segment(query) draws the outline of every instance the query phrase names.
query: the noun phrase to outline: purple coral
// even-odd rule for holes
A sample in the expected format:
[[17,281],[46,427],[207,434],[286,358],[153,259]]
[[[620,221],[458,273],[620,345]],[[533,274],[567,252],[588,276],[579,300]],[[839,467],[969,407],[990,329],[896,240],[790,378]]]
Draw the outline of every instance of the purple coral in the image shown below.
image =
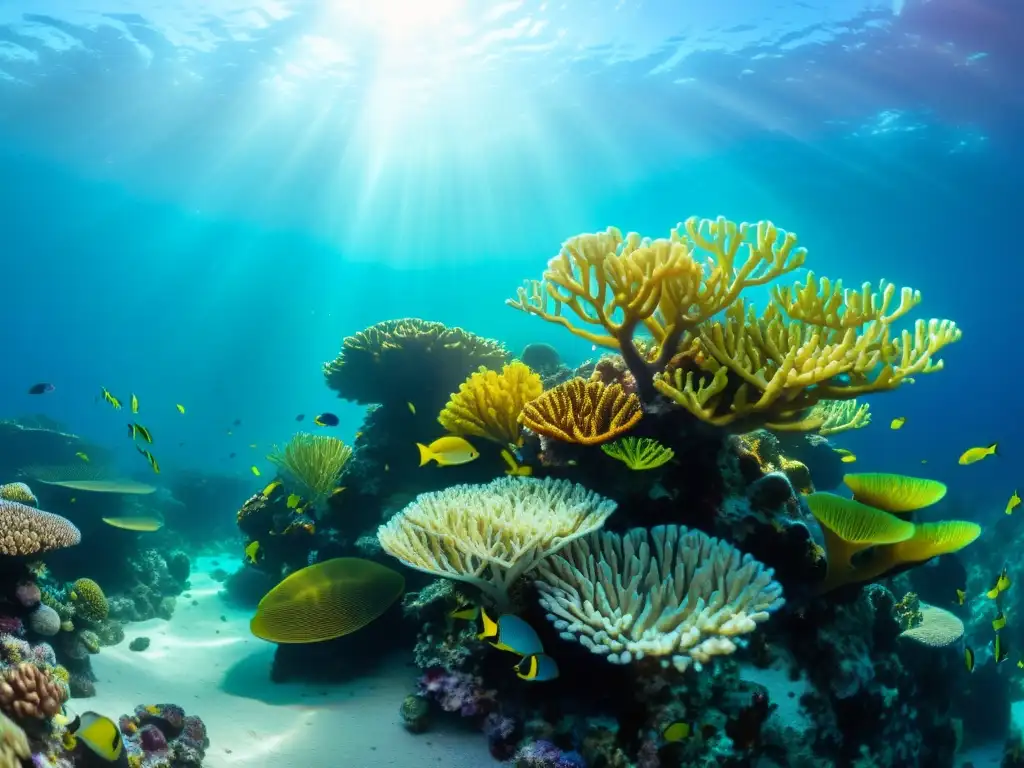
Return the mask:
[[119,726],[123,734],[128,754],[140,757],[143,768],[199,768],[205,756],[205,751],[209,744],[205,725],[200,718],[186,715],[182,708],[171,703],[136,707],[133,715],[120,717]]
[[513,765],[517,768],[586,768],[586,763],[578,753],[573,751],[564,751],[550,741],[538,740],[522,746],[513,759]]
[[435,701],[447,712],[456,712],[465,717],[472,717],[485,714],[493,710],[495,703],[495,692],[483,688],[481,678],[464,672],[450,672],[437,667],[426,671],[418,683],[420,694]]

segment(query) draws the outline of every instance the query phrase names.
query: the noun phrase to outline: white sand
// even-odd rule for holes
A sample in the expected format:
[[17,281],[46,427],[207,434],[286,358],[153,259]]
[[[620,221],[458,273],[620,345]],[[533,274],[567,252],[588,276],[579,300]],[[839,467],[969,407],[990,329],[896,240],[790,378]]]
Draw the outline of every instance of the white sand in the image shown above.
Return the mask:
[[[275,646],[252,637],[248,629],[249,613],[230,607],[217,595],[222,586],[209,577],[210,558],[198,558],[191,579],[190,598],[180,597],[171,622],[156,619],[126,626],[126,641],[93,657],[97,697],[71,700],[74,711],[94,710],[114,718],[132,711],[137,704],[174,703],[205,720],[211,741],[204,767],[249,766],[256,768],[425,768],[433,764],[451,768],[488,768],[499,764],[490,757],[483,734],[438,723],[426,734],[411,735],[402,728],[398,712],[402,700],[413,688],[415,672],[403,657],[374,668],[373,675],[341,684],[273,684],[268,676]],[[148,636],[152,642],[145,652],[130,652],[127,644],[136,636]],[[217,559],[224,566],[235,558],[225,557]]]

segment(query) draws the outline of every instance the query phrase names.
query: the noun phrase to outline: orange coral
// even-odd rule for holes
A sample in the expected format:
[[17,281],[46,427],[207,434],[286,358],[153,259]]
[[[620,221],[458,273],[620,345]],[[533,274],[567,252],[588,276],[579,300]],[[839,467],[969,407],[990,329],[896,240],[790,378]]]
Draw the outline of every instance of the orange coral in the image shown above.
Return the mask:
[[67,698],[67,689],[49,673],[27,661],[5,671],[0,679],[0,709],[16,718],[23,719],[43,719],[55,716]]
[[526,404],[520,417],[522,422],[536,433],[566,442],[588,445],[594,445],[610,441],[627,432],[638,423],[643,414],[640,401],[636,394],[626,392],[619,384],[606,384],[596,380],[587,381],[577,377],[543,393],[540,397]]

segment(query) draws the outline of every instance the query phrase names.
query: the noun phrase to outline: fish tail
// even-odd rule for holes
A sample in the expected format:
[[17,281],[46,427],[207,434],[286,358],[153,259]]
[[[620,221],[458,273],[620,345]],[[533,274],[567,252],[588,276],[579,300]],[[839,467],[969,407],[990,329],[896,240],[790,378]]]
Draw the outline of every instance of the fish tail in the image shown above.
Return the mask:
[[995,456],[998,455],[997,450],[998,443],[993,443],[988,447],[987,452],[990,454]]
[[436,454],[432,453],[428,446],[421,443],[416,443],[418,450],[419,448],[420,460],[419,466],[424,466],[432,460],[436,460]]

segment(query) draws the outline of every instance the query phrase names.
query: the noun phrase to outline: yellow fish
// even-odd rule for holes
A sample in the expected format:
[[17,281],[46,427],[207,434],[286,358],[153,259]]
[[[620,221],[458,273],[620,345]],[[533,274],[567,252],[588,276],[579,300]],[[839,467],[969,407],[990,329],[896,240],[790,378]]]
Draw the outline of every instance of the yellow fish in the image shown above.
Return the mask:
[[139,402],[137,397],[133,392],[131,395],[130,404],[132,414],[137,414],[139,410]]
[[1003,662],[1008,658],[1008,652],[1002,639],[1002,635],[997,634],[994,643],[994,658],[996,664]]
[[416,409],[413,403],[411,402],[407,402],[407,406],[411,413],[414,415],[416,414]]
[[147,443],[152,444],[153,440],[152,436],[148,429],[137,423],[129,423],[128,426],[129,432],[132,438],[140,437]]
[[251,470],[252,474],[258,477],[261,475],[260,470],[254,464],[252,467],[251,465]]
[[184,414],[187,412],[186,411],[185,407],[181,404],[176,404],[176,408],[180,414]]
[[331,492],[330,496],[335,496],[339,494],[344,491],[347,487],[337,487]]
[[1021,499],[1017,491],[1015,490],[1007,503],[1005,510],[1005,514],[1008,515],[1012,514],[1013,510],[1017,508],[1021,503]]
[[146,458],[154,472],[158,474],[161,473],[156,459],[150,452],[136,445],[137,451]]
[[291,509],[296,509],[299,505],[301,498],[299,495],[293,493],[289,495],[286,502],[286,506]]
[[254,541],[245,547],[244,552],[246,556],[252,564],[256,564],[260,548],[260,545],[258,541]]
[[1006,619],[1002,611],[1000,611],[992,622],[992,626],[994,631],[998,632],[1003,629],[1006,625]]
[[532,467],[518,464],[511,452],[506,449],[501,449],[501,456],[508,466],[505,474],[513,476],[532,476]]
[[965,664],[968,672],[973,672],[975,665],[975,656],[973,650],[969,647],[965,647]]
[[363,432],[361,431],[357,431],[354,436],[355,440],[358,440],[363,434]]
[[541,682],[555,679],[560,675],[556,662],[548,655],[540,653],[525,657],[513,667],[517,677],[524,680]]
[[105,387],[101,387],[102,398],[116,410],[120,410],[122,406],[119,400],[108,391]]
[[997,456],[997,442],[985,447],[973,447],[964,452],[959,458],[958,463],[961,465],[969,465],[977,462],[989,456]]
[[906,422],[906,417],[902,417],[893,418],[890,424],[890,428],[893,430],[898,430],[903,427]]
[[459,606],[449,613],[449,616],[454,619],[469,621],[474,621],[479,617],[480,613],[479,606],[471,605],[467,606]]
[[841,463],[853,463],[857,461],[857,456],[851,453],[841,457]]
[[78,452],[74,455],[82,460],[86,462],[90,461],[89,457],[83,452]]
[[261,493],[264,497],[268,497],[282,485],[282,481],[278,480],[274,480],[263,489]]
[[1023,669],[1024,669],[1024,660],[1018,660],[1017,664],[1018,668]]
[[1007,569],[1005,566],[997,578],[995,585],[985,594],[990,599],[996,599],[999,594],[1009,589],[1011,585],[1011,581],[1008,575]]
[[957,589],[956,593],[958,605],[964,605],[966,596],[965,590]]
[[678,721],[671,724],[662,732],[662,736],[665,741],[670,743],[682,741],[690,736],[693,730],[690,724],[682,721]]
[[419,450],[421,467],[432,461],[436,461],[439,466],[448,466],[465,464],[479,457],[479,452],[464,438],[456,436],[446,436],[433,441],[429,446],[419,443],[415,443]]
[[110,719],[94,712],[89,711],[80,714],[80,725],[75,737],[103,761],[112,765],[119,765],[124,751],[124,745],[118,724]]

